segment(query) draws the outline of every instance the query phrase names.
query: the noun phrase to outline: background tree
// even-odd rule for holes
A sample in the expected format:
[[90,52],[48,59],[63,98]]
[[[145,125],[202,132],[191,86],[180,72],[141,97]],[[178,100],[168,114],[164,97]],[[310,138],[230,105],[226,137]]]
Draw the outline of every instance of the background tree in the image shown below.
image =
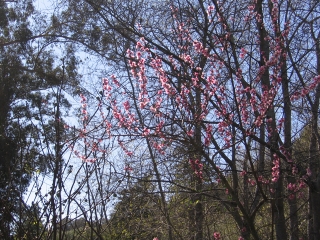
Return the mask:
[[[4,239],[11,239],[14,235],[19,239],[41,237],[46,229],[42,223],[44,213],[39,210],[43,207],[35,198],[31,207],[27,204],[24,195],[30,184],[39,173],[44,174],[51,171],[53,165],[51,148],[56,145],[56,156],[60,156],[58,144],[64,143],[65,139],[59,137],[55,138],[51,135],[53,129],[60,133],[63,128],[62,112],[65,112],[70,105],[61,92],[62,88],[71,94],[77,82],[75,69],[77,62],[71,48],[66,47],[66,56],[68,60],[64,63],[57,59],[50,48],[51,40],[43,38],[44,27],[43,22],[44,17],[36,11],[31,1],[7,2],[1,1],[0,5],[1,17],[1,24],[0,45],[1,49],[0,88],[0,116],[1,159],[1,208],[0,212],[1,224],[0,236]],[[21,233],[32,225],[29,232]]]
[[167,232],[162,219],[161,214],[157,213],[160,211],[159,206],[160,196],[155,193],[155,187],[153,187],[153,182],[146,177],[142,180],[138,179],[136,183],[128,171],[128,186],[117,194],[118,198],[118,203],[116,204],[110,219],[110,223],[112,234],[110,235],[111,239],[153,239],[154,237],[163,238],[167,238],[166,234]]
[[[187,147],[190,151],[190,165],[200,182],[210,180],[212,175],[218,178],[229,196],[228,201],[220,200],[237,223],[242,238],[261,239],[256,222],[259,213],[267,204],[271,212],[270,233],[278,239],[299,238],[296,195],[304,185],[304,181],[310,182],[312,217],[310,221],[309,238],[317,237],[317,208],[314,204],[318,195],[314,189],[318,172],[314,158],[310,157],[309,166],[312,175],[301,176],[295,172],[295,163],[291,153],[293,136],[299,132],[303,125],[295,121],[301,101],[309,106],[311,111],[304,116],[316,126],[318,73],[317,63],[306,60],[312,56],[316,59],[318,30],[314,24],[318,20],[314,15],[319,7],[317,2],[305,4],[292,1],[280,2],[274,1],[237,4],[213,1],[209,3],[186,1],[172,3],[171,13],[167,12],[161,26],[173,26],[169,31],[149,27],[144,18],[137,24],[126,25],[126,20],[136,12],[132,11],[125,15],[122,10],[130,8],[130,4],[122,7],[115,2],[109,5],[87,1],[88,7],[99,16],[108,29],[113,29],[128,41],[133,42],[133,36],[143,37],[136,46],[135,52],[128,51],[127,56],[132,76],[105,79],[103,85],[106,97],[106,105],[112,108],[113,118],[103,118],[104,122],[110,121],[112,127],[103,126],[111,131],[117,125],[121,128],[114,134],[128,156],[132,157],[136,154],[134,141],[144,141],[161,192],[165,193],[163,186],[165,179],[170,177],[166,163],[162,162],[158,154],[169,154],[170,147]],[[298,36],[303,27],[308,36],[307,47],[294,50],[301,42]],[[287,203],[290,207],[290,224],[287,224],[285,207]],[[203,195],[201,187],[197,187],[194,195]],[[120,29],[115,28],[114,21],[123,23]],[[242,149],[243,159],[238,158],[237,149]],[[202,225],[201,209],[199,212],[198,225]],[[167,215],[168,225],[174,228],[169,215]],[[195,239],[202,239],[202,234],[195,234]],[[293,193],[287,196],[286,186]],[[311,142],[310,146],[315,147],[317,143]],[[304,9],[295,13],[295,8]],[[303,79],[302,72],[308,73]],[[316,139],[316,130],[312,140]],[[249,185],[254,186],[250,191]]]

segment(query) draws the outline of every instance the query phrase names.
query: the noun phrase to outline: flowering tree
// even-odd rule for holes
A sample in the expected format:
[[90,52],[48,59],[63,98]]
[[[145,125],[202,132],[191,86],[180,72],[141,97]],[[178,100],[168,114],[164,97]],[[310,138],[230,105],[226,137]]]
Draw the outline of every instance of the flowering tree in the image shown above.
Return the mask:
[[[142,21],[137,27],[118,32],[130,41],[132,34],[141,37],[134,49],[127,51],[126,59],[128,72],[127,78],[119,78],[115,75],[103,79],[103,99],[99,99],[99,109],[102,120],[100,124],[107,134],[106,139],[115,138],[128,159],[135,159],[144,145],[161,197],[161,209],[168,224],[169,240],[177,233],[171,219],[164,182],[174,182],[169,169],[177,165],[164,160],[173,159],[175,149],[184,149],[183,153],[189,164],[192,185],[184,186],[192,191],[194,205],[192,231],[192,239],[203,239],[203,196],[208,195],[220,201],[237,224],[239,239],[262,239],[265,231],[271,234],[266,238],[297,239],[304,236],[314,240],[320,238],[319,179],[320,167],[317,159],[319,142],[318,121],[320,85],[320,58],[318,16],[319,2],[287,1],[256,1],[236,3],[229,1],[222,2],[213,0],[208,3],[201,1],[174,1],[171,7],[171,15],[165,21],[171,32],[160,40],[150,33]],[[305,165],[301,164],[292,152],[293,141],[307,125],[311,130],[309,156]],[[270,210],[270,224],[262,230],[257,228],[257,217],[267,206]],[[308,229],[299,224],[303,218],[307,219],[303,212],[305,202],[309,207]],[[218,230],[212,234],[215,239],[220,239],[221,235]],[[81,134],[90,139],[87,127]],[[88,1],[95,10],[95,4]],[[209,182],[212,188],[207,188]]]

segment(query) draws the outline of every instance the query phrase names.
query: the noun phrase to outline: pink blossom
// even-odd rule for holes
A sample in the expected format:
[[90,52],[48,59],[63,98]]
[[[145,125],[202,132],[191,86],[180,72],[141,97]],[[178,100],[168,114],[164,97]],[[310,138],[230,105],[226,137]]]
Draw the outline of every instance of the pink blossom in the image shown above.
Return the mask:
[[211,137],[212,129],[213,129],[212,125],[208,125],[206,129],[205,145],[205,146],[209,146],[211,141]]
[[306,175],[310,177],[312,174],[311,170],[309,169],[311,168],[307,168],[307,170],[305,171],[307,171]]
[[213,236],[215,240],[220,240],[221,238],[221,236],[219,232],[214,232]]
[[191,128],[188,132],[187,130],[187,135],[189,136],[193,136],[194,134],[194,132]]
[[125,101],[123,104],[124,107],[126,111],[128,111],[130,107],[129,101]]
[[274,160],[273,161],[274,167],[272,167],[272,178],[273,176],[272,180],[273,182],[277,182],[280,176],[280,161],[279,157],[275,154],[272,156],[274,156]]
[[112,90],[112,88],[109,84],[109,82],[107,78],[103,78],[103,89],[108,92]]
[[252,185],[252,186],[256,185],[256,183],[254,179],[248,179],[248,183]]
[[244,58],[247,53],[247,50],[245,48],[241,48],[239,57],[242,59]]
[[295,199],[295,195],[294,194],[290,194],[289,196],[289,200],[291,200]]
[[292,183],[289,183],[287,187],[289,191],[295,191],[296,187],[296,185]]
[[194,41],[193,44],[194,47],[197,52],[200,53],[202,52],[203,47],[202,43],[201,43],[198,41]]
[[143,130],[142,136],[143,135],[144,136],[148,136],[150,133],[150,129],[149,129],[145,127]]
[[248,8],[249,11],[253,11],[255,8],[255,6],[253,5],[249,5]]
[[258,181],[261,182],[263,182],[263,176],[259,175],[258,177]]
[[191,164],[191,168],[195,171],[194,172],[199,179],[202,179],[203,178],[203,174],[202,169],[203,171],[203,165],[200,161],[199,159],[193,160],[194,159],[190,159],[189,162]]
[[306,187],[306,184],[304,180],[303,182],[302,178],[299,182],[299,189],[302,189]]
[[209,16],[213,11],[214,11],[215,7],[211,5],[212,6],[208,6],[207,8],[207,12]]
[[126,165],[124,169],[127,173],[129,171],[133,171],[133,169],[128,165],[127,166]]
[[243,176],[247,174],[247,173],[244,169],[240,174],[240,176]]

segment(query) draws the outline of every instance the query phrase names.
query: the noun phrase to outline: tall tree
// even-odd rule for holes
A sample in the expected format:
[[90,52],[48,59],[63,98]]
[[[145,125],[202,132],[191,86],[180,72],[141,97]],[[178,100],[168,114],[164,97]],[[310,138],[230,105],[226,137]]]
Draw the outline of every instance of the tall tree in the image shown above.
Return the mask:
[[[53,121],[62,124],[61,115],[57,115],[55,120],[47,120],[52,117],[51,106],[69,107],[68,103],[60,91],[57,103],[52,102],[54,94],[50,94],[50,90],[58,89],[62,84],[64,89],[72,89],[76,83],[75,71],[76,61],[71,48],[67,53],[68,61],[61,65],[60,60],[56,61],[50,46],[52,39],[44,38],[43,17],[34,8],[31,0],[17,2],[7,1],[1,1],[0,6],[1,15],[0,28],[0,49],[1,53],[0,62],[0,122],[1,162],[0,166],[1,172],[1,187],[0,234],[3,239],[10,239],[14,234],[14,229],[22,229],[26,227],[23,218],[28,207],[24,200],[23,194],[26,190],[34,173],[39,172],[45,173],[50,164],[50,148],[55,143],[55,139],[50,139],[48,129],[53,127]],[[39,217],[39,213],[35,212],[36,216],[27,216],[31,219]],[[41,226],[41,221],[37,221],[37,226]],[[63,81],[64,74],[68,81]],[[42,143],[47,142],[47,147]],[[34,211],[28,211],[29,215]],[[39,233],[43,233],[44,227]],[[21,233],[16,233],[21,237]],[[62,142],[62,138],[58,141]]]
[[[103,115],[102,128],[115,137],[126,154],[133,160],[141,143],[145,144],[159,190],[162,194],[162,209],[169,226],[168,232],[175,228],[168,213],[167,196],[164,182],[172,180],[168,167],[170,163],[163,161],[169,154],[172,147],[188,148],[191,167],[199,184],[193,189],[197,208],[195,220],[197,228],[194,239],[202,239],[202,218],[201,201],[203,181],[212,181],[213,176],[222,185],[228,197],[220,200],[237,224],[241,238],[262,239],[261,234],[255,224],[257,217],[265,206],[271,207],[271,220],[268,226],[269,238],[286,239],[299,239],[299,231],[297,194],[307,183],[310,191],[310,212],[309,239],[318,239],[319,229],[317,197],[319,197],[318,184],[319,168],[316,159],[318,135],[317,127],[319,75],[319,36],[318,19],[319,3],[315,1],[258,1],[252,2],[214,1],[170,1],[171,9],[151,1],[128,2],[112,1],[107,3],[88,1],[68,1],[70,9],[62,13],[60,23],[66,29],[67,37],[79,42],[97,54],[107,54],[107,60],[113,60],[123,67],[119,73],[119,78],[104,79],[103,86],[105,97],[101,105],[101,112],[106,113],[109,108],[113,115]],[[307,175],[299,172],[292,154],[292,139],[310,121],[313,127],[309,153],[309,164]],[[70,16],[82,8],[87,11],[77,29],[84,31],[76,32]],[[285,208],[286,200],[290,207],[290,228],[287,223]],[[95,44],[90,44],[87,35],[92,32]],[[118,41],[113,45],[108,45],[109,41],[101,41],[110,38]],[[134,51],[126,51],[137,39]],[[99,38],[99,33],[105,33],[104,37]],[[104,48],[105,44],[114,48]],[[217,232],[215,238],[220,238]]]

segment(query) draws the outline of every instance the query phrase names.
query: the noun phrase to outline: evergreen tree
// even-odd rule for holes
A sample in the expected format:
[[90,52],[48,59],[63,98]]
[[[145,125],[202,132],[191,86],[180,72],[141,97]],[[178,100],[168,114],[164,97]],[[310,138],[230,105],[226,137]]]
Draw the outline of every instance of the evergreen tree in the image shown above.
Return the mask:
[[[0,238],[5,239],[10,239],[14,233],[13,229],[18,228],[22,229],[26,228],[25,221],[19,221],[27,208],[22,195],[26,190],[35,172],[44,172],[52,165],[51,150],[56,143],[56,139],[51,134],[53,129],[63,132],[63,113],[71,106],[64,97],[65,92],[72,93],[76,86],[76,66],[77,62],[72,47],[66,49],[63,53],[68,60],[59,60],[50,47],[52,40],[43,35],[44,28],[42,16],[34,10],[32,1],[28,0],[22,1],[12,2],[0,1],[0,8],[0,138],[0,220]],[[60,114],[58,119],[55,114],[58,104],[60,108]],[[55,128],[56,122],[59,122],[59,127]],[[64,141],[61,136],[59,145]],[[41,221],[37,221],[37,225],[41,226]]]

